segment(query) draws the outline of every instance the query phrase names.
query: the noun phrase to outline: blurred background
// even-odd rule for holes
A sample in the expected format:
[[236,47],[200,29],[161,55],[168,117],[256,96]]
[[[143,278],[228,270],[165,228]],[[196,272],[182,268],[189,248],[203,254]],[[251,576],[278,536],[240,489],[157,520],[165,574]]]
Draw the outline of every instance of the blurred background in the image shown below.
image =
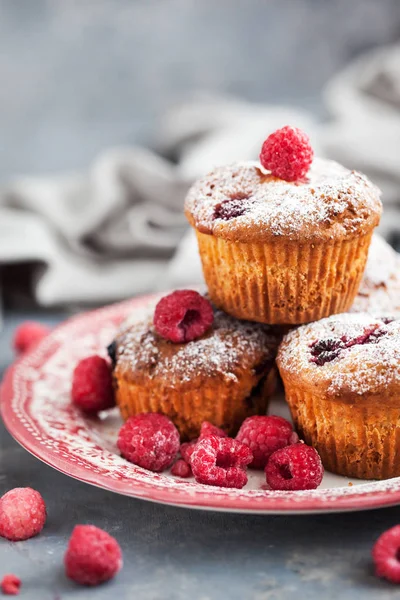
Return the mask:
[[192,180],[215,164],[236,159],[256,158],[261,142],[272,129],[290,123],[308,130],[319,153],[366,172],[382,189],[386,215],[381,231],[393,245],[399,244],[400,162],[400,5],[398,0],[121,0],[0,0],[0,257],[3,301],[7,307],[75,307],[107,302],[162,287],[193,282],[201,276],[182,212],[183,198]]

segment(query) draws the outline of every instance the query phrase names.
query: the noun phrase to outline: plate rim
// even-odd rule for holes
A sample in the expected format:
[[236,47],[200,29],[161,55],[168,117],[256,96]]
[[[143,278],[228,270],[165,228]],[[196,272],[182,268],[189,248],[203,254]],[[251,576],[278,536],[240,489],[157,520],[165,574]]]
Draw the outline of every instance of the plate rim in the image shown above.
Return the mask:
[[[42,444],[33,436],[19,419],[12,405],[14,376],[16,370],[26,357],[41,347],[42,341],[34,349],[15,361],[5,372],[0,390],[0,411],[5,426],[9,433],[24,449],[47,465],[66,475],[85,483],[108,491],[131,497],[163,504],[197,509],[254,514],[316,514],[375,509],[393,506],[400,503],[400,477],[394,488],[389,489],[345,494],[334,497],[301,494],[292,504],[287,499],[297,492],[289,492],[274,496],[269,495],[254,497],[248,496],[245,501],[241,496],[211,494],[200,488],[195,493],[185,490],[184,485],[180,488],[157,487],[143,481],[118,481],[103,474],[96,473],[75,462],[69,461]],[[79,321],[83,321],[98,314],[129,306],[134,310],[158,295],[151,294],[88,311],[67,319],[54,328],[49,336],[57,335],[59,330]],[[27,414],[24,407],[18,407]]]

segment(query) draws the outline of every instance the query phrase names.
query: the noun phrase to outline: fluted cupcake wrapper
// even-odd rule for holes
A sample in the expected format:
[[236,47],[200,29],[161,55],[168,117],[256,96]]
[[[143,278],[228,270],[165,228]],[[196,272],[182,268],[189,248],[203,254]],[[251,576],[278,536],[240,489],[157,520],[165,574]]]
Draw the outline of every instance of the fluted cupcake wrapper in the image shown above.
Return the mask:
[[350,240],[322,242],[317,244],[301,244],[279,238],[267,243],[237,243],[196,231],[204,275],[212,301],[220,308],[238,318],[272,324],[299,324],[314,321],[336,313],[345,312],[350,308],[357,293],[365,267],[372,233]]
[[322,397],[314,392],[308,392],[285,382],[286,399],[289,405],[293,420],[300,436],[309,444],[315,447],[320,454],[323,465],[327,470],[344,476],[365,479],[384,479],[400,476],[400,402],[398,409],[388,406],[384,398],[378,399],[369,405],[365,403],[356,405]]
[[223,429],[229,434],[235,434],[245,418],[255,414],[266,414],[269,398],[275,389],[276,379],[276,370],[274,366],[266,376],[261,379],[251,391],[251,395],[246,393],[237,381],[220,382],[213,380],[210,384],[194,389],[181,390],[163,386],[160,382],[152,381],[147,385],[137,385],[129,381],[119,378],[116,388],[116,401],[124,420],[134,415],[144,412],[159,412],[171,418],[178,429],[183,439],[193,439],[199,435],[202,422],[206,420]]

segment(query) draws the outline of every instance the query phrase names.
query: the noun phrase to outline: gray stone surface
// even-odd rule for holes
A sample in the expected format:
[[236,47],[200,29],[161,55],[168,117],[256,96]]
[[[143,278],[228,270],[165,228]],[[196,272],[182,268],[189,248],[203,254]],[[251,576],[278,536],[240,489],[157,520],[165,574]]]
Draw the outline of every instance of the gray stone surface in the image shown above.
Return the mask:
[[[113,597],[123,600],[298,600],[304,598],[315,600],[394,599],[400,594],[397,588],[374,577],[370,556],[371,545],[381,532],[400,521],[400,507],[367,512],[313,516],[249,516],[190,510],[164,506],[123,497],[75,481],[42,464],[17,445],[0,426],[0,494],[15,486],[32,486],[42,493],[48,505],[48,519],[45,529],[39,537],[25,542],[11,543],[0,539],[0,577],[10,571],[20,576],[24,585],[21,597],[33,600],[107,599]],[[91,523],[106,529],[118,539],[123,549],[125,564],[124,569],[114,581],[96,589],[79,588],[64,578],[62,559],[71,529],[75,523]],[[25,315],[8,314],[0,341],[0,362],[2,373],[11,360],[10,339],[14,327]],[[49,321],[58,321],[54,315]]]

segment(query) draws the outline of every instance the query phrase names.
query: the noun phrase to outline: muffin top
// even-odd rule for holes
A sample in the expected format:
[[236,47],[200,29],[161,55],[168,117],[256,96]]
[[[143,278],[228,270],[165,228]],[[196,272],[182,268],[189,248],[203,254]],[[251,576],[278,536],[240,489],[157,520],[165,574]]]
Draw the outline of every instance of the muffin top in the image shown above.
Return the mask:
[[365,313],[335,315],[293,330],[286,335],[280,347],[277,360],[279,369],[285,381],[314,393],[320,393],[344,402],[362,402],[375,395],[381,394],[392,397],[398,403],[400,388],[400,321],[374,317]]
[[201,232],[233,241],[244,242],[265,242],[280,236],[296,241],[303,240],[322,241],[332,239],[346,239],[368,232],[379,223],[382,208],[379,189],[362,174],[347,169],[335,162],[322,159],[315,159],[306,179],[294,182],[283,181],[263,170],[259,163],[239,163],[216,168],[208,175],[196,182],[189,191],[185,203],[185,212],[189,222]]
[[374,234],[370,245],[367,263],[362,282],[350,312],[367,312],[381,315],[385,314],[394,315],[400,315],[400,256],[379,234]]
[[244,321],[239,321],[214,308],[214,322],[210,330],[198,339],[185,343],[173,343],[161,337],[155,330],[153,324],[153,311],[149,310],[148,315],[140,321],[128,322],[123,325],[116,339],[116,360],[115,373],[117,378],[121,376],[135,383],[142,383],[156,378],[168,387],[190,387],[215,377],[228,382],[236,382],[242,373],[252,369],[255,375],[266,375],[274,363],[276,352],[281,337],[272,327]]

